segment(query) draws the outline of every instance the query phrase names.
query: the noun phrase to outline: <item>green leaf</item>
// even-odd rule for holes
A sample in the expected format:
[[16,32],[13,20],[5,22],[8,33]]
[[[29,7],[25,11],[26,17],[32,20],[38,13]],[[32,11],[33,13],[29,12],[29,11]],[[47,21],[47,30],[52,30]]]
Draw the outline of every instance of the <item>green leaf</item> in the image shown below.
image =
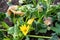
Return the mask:
[[22,38],[23,35],[20,31],[19,33],[19,37]]
[[57,13],[58,21],[60,21],[60,12]]
[[34,21],[32,26],[35,28],[35,32],[36,34],[41,33],[46,33],[47,31],[47,27],[44,25],[35,21]]
[[38,23],[37,25],[38,29],[37,27],[38,31],[39,34],[39,32],[42,33],[46,33],[47,31],[47,27],[45,25]]
[[25,40],[29,40],[29,37],[27,35]]
[[5,38],[2,40],[11,40],[9,38]]
[[3,33],[4,32],[0,31],[0,40],[2,40],[4,37]]
[[1,12],[0,13],[0,21],[3,21],[6,16],[5,13]]
[[56,23],[55,26],[57,27],[51,27],[51,31],[52,29],[55,33],[56,31],[56,34],[60,34],[60,24]]
[[32,0],[34,5],[35,7],[36,5],[36,0]]
[[18,40],[19,39],[18,34],[19,36],[19,32],[20,32],[18,27],[19,27],[17,22],[14,26],[14,30],[13,28],[14,31],[13,36],[13,40]]
[[52,38],[48,39],[51,40],[58,40],[59,39],[57,35],[54,33],[53,32]]
[[47,31],[47,29],[40,29],[39,32],[42,33],[46,33]]
[[7,29],[10,27],[4,22],[2,22],[2,26]]
[[11,6],[13,4],[11,2],[7,2],[8,6]]
[[14,32],[14,27],[10,27],[8,30],[8,34],[13,34]]

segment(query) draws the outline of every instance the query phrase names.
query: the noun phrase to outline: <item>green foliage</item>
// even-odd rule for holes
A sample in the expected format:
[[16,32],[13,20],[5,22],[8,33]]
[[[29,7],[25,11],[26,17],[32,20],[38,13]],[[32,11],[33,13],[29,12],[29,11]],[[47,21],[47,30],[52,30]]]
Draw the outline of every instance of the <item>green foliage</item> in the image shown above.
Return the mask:
[[0,13],[0,22],[3,21],[6,16],[5,13],[1,12]]
[[30,40],[28,36],[27,35],[25,40]]
[[14,32],[14,28],[12,27],[11,26],[8,30],[8,34],[13,34]]
[[2,40],[11,40],[9,38],[5,38]]
[[4,22],[2,22],[2,26],[7,29],[10,27]]
[[0,40],[2,40],[4,37],[3,33],[4,32],[0,31]]
[[51,40],[59,40],[58,36],[55,34],[54,35],[53,33],[52,38],[48,39]]
[[[10,38],[10,35],[11,35],[13,40],[22,40],[25,37],[27,38],[25,40],[30,40],[30,37],[35,37],[35,38],[38,38],[38,40],[44,40],[43,38],[48,38],[48,40],[58,40],[58,38],[57,35],[60,35],[60,31],[59,30],[60,30],[60,4],[57,4],[57,5],[52,5],[52,0],[38,0],[37,2],[36,0],[22,0],[23,3],[25,3],[25,5],[23,5],[21,4],[21,6],[18,6],[17,10],[14,11],[21,11],[21,12],[24,12],[24,15],[23,16],[20,16],[20,15],[15,15],[12,12],[10,16],[4,14],[4,13],[0,13],[0,22],[2,22],[0,23],[1,27],[4,27],[2,29],[4,29],[3,32],[7,32],[7,35],[5,36],[5,34],[4,35],[6,38],[3,38],[3,40],[10,40],[11,38]],[[47,28],[50,27],[51,29],[50,30],[54,31],[57,35],[53,35],[51,37],[47,37],[47,36],[38,36],[39,33],[46,33],[49,30]],[[4,20],[4,18],[7,18],[5,16],[7,16],[12,23],[13,23],[13,26],[11,27],[8,24],[3,21]],[[50,24],[48,22],[50,22],[50,20],[48,20],[48,17],[51,17],[52,19],[51,19],[52,23]],[[27,31],[29,32],[26,35],[23,34]],[[32,34],[31,31],[35,31],[33,32],[34,33],[34,35],[29,35]],[[30,24],[27,23],[29,21],[29,23],[32,21],[34,21]],[[20,29],[21,26],[23,26],[24,28]],[[28,26],[30,27],[26,29],[25,26],[27,27]],[[3,37],[3,33],[1,32],[0,35],[2,34]],[[48,20],[46,23],[45,20]],[[1,36],[0,36],[0,39],[2,40],[1,38]],[[32,18],[34,18],[34,20]],[[47,25],[48,23],[49,25]],[[27,29],[29,29],[28,31]],[[54,25],[54,24],[56,24]],[[21,31],[21,30],[23,30]],[[23,32],[23,31],[25,31]],[[20,1],[20,0],[19,0]],[[9,5],[10,5],[10,4]],[[32,19],[32,20],[31,20]],[[57,20],[57,21],[56,20]],[[56,22],[55,22],[56,21]],[[45,23],[44,22],[45,22]],[[55,23],[54,22],[55,22]],[[47,23],[47,24],[46,24]],[[5,28],[5,29],[4,28]],[[30,28],[30,29],[29,29]],[[1,29],[0,29],[1,30]],[[9,35],[9,36],[8,35]],[[49,36],[49,35],[48,35]],[[41,39],[42,38],[42,39]]]
[[57,27],[51,27],[52,30],[56,32],[56,34],[58,34],[59,36],[60,32],[59,29],[60,31],[60,24],[56,23],[55,26]]
[[58,21],[60,21],[60,12],[57,13]]

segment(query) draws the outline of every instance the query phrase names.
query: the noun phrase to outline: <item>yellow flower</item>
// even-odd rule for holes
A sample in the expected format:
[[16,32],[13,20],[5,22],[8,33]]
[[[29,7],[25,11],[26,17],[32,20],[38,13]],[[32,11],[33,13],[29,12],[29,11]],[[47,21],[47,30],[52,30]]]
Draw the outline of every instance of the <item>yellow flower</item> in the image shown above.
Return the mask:
[[28,26],[24,25],[23,24],[20,28],[20,29],[25,36],[26,36],[29,30],[29,24]]
[[32,18],[28,20],[27,24],[31,25],[33,23],[34,19],[35,18]]

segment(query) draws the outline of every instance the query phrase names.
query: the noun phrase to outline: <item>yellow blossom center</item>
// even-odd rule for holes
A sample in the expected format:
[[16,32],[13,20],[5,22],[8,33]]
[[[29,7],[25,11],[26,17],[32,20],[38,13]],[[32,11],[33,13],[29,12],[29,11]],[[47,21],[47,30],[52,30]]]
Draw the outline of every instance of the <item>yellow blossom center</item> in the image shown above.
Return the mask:
[[23,24],[20,28],[20,29],[25,36],[26,36],[29,30],[29,24],[28,26],[24,25]]

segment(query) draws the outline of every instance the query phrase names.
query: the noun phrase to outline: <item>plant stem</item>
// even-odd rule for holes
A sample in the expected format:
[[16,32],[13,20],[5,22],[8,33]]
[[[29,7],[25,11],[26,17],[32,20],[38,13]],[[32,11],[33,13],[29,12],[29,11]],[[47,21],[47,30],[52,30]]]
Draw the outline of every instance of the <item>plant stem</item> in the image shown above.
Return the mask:
[[36,7],[36,0],[32,0],[35,7]]
[[51,37],[45,36],[41,36],[31,35],[26,35],[30,37],[41,38],[53,38]]
[[23,37],[19,40],[21,40],[26,36],[21,36]]
[[42,18],[46,15],[42,15],[41,19],[40,17],[38,21],[39,22],[41,22]]
[[6,31],[8,30],[0,29],[0,31]]

